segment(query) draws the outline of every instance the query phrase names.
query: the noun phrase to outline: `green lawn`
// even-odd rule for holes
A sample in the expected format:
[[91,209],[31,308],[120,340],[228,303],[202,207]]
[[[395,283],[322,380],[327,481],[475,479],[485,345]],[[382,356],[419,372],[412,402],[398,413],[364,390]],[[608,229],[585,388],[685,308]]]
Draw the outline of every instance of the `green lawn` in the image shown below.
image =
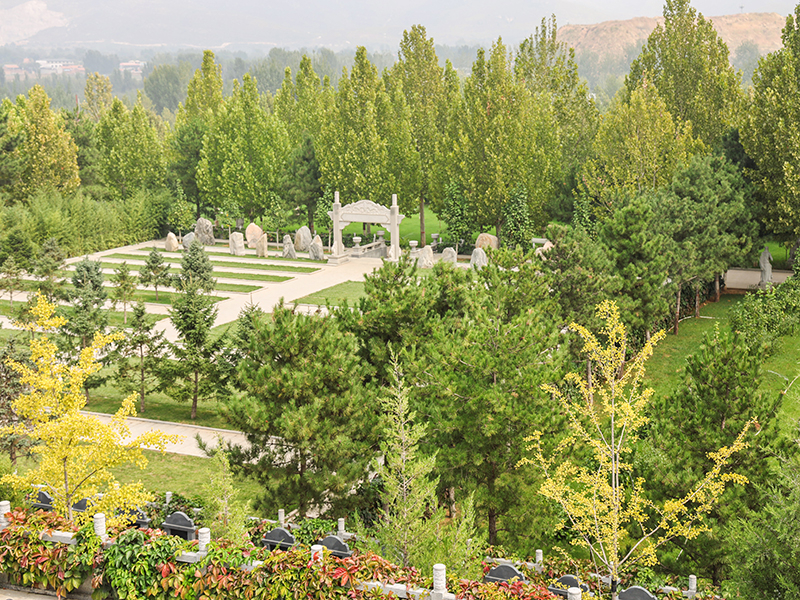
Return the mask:
[[[138,415],[149,419],[185,423],[225,429],[231,429],[221,414],[219,402],[198,402],[198,418],[193,422],[190,416],[191,410],[191,403],[179,403],[161,392],[157,392],[146,396],[146,409],[144,413]],[[114,384],[113,379],[109,379],[106,384],[90,391],[90,398],[87,404],[87,410],[100,413],[113,414],[118,410],[125,395]],[[103,369],[103,375],[111,375],[111,369]]]
[[[112,311],[114,310],[105,310],[108,320],[108,325],[114,327],[123,327],[123,323],[124,315],[122,310]],[[13,312],[9,301],[4,300],[0,300],[0,315],[11,317],[16,317],[17,309],[25,304],[21,302],[16,302]],[[73,312],[72,308],[68,306],[62,306],[64,316],[68,319]],[[148,315],[148,320],[154,322],[163,318],[163,316],[153,315]],[[128,317],[133,312],[130,306],[128,308]]]
[[221,283],[217,283],[215,287],[216,291],[238,292],[243,293],[247,293],[261,289],[264,286],[256,285],[245,285],[235,284]]
[[[272,275],[261,273],[240,273],[219,271],[215,270],[213,274],[218,278],[223,278],[272,282],[284,282],[292,278],[287,276]],[[120,263],[110,263],[106,262],[101,264],[104,269],[113,269],[118,267]],[[182,272],[180,268],[170,268],[168,272],[174,274]],[[135,268],[131,270],[136,271],[136,265],[131,265]]]
[[[418,206],[414,211],[405,211],[405,218],[400,222],[399,230],[401,241],[406,242],[413,240],[420,241],[419,214]],[[442,233],[446,226],[430,208],[426,206],[425,213],[425,222],[426,236],[429,243],[431,240],[430,235],[433,233]],[[344,233],[358,234],[362,232],[363,227],[363,223],[352,223],[343,230]],[[377,230],[382,229],[386,231],[385,239],[389,239],[388,227],[380,226],[371,226],[371,233],[375,234]]]
[[[247,269],[270,270],[281,272],[310,273],[318,271],[318,268],[289,265],[272,265],[255,262],[238,262],[213,260],[213,257],[210,262],[216,267],[238,268]],[[114,258],[124,260],[138,260],[143,261],[147,256],[118,253],[105,256],[102,258]],[[177,261],[168,261],[171,263],[177,263]],[[114,266],[106,267],[107,268],[114,268]]]
[[[669,333],[657,346],[653,356],[647,363],[646,385],[653,387],[656,394],[662,397],[667,396],[680,383],[685,364],[686,357],[696,352],[706,332],[712,332],[717,323],[722,330],[727,330],[728,324],[727,315],[730,309],[744,297],[740,295],[727,294],[722,296],[719,303],[710,303],[701,308],[701,315],[712,318],[688,319],[681,322],[678,336]],[[765,361],[763,368],[763,382],[759,390],[770,395],[781,393],[800,371],[800,330],[793,335],[782,338],[779,351]],[[800,378],[785,397],[781,415],[782,422],[787,423],[800,418]]]
[[351,281],[347,281],[316,292],[294,301],[297,304],[326,305],[330,300],[330,304],[337,306],[341,305],[346,299],[349,306],[353,306],[357,303],[358,299],[365,295],[364,288],[364,282]]

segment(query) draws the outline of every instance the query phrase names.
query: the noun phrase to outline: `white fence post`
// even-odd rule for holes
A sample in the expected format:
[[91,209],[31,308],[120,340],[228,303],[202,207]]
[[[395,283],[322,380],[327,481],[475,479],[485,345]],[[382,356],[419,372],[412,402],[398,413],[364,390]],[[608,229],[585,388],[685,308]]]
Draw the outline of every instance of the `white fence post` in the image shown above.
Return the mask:
[[96,513],[93,517],[93,526],[95,535],[96,535],[102,539],[106,539],[106,519],[104,513]]

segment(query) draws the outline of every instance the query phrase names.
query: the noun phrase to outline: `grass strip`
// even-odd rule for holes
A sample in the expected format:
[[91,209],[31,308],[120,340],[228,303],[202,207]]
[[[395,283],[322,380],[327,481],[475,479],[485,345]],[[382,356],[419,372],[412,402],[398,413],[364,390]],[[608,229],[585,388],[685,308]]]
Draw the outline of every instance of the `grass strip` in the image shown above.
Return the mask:
[[[283,282],[292,278],[288,276],[273,275],[262,273],[240,273],[219,271],[215,270],[213,276],[219,278],[260,281],[273,282]],[[101,264],[103,269],[114,269],[118,267],[120,263],[113,263],[103,262]],[[172,274],[180,273],[181,268],[170,268],[168,272]],[[130,265],[133,267],[132,272],[138,272],[135,265]]]
[[[252,262],[240,262],[215,260],[210,258],[211,263],[216,267],[220,266],[222,267],[248,269],[269,270],[282,272],[305,273],[312,273],[318,271],[320,268],[289,265],[275,265]],[[126,260],[132,260],[145,261],[147,257],[146,255],[119,254],[104,255],[102,258],[112,258]],[[173,260],[168,260],[172,265],[179,261]],[[260,260],[274,260],[270,258],[268,259],[257,259]]]
[[341,306],[346,300],[350,306],[355,305],[359,298],[363,297],[365,294],[363,281],[347,281],[313,293],[294,301],[295,304],[326,305],[329,301],[332,306]]

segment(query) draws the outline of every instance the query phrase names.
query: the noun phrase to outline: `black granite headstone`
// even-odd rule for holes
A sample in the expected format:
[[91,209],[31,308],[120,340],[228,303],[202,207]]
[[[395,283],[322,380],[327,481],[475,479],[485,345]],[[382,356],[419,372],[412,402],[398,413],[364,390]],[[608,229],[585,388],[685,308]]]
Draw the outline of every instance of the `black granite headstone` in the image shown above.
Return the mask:
[[187,516],[183,511],[176,511],[167,517],[160,527],[168,534],[190,541],[196,539],[194,521]]
[[527,581],[526,577],[515,567],[512,565],[499,565],[492,568],[484,577],[483,582],[507,582],[515,579],[523,582]]
[[632,586],[621,592],[617,595],[619,600],[656,600],[656,597],[647,590],[639,586]]
[[333,556],[339,558],[347,558],[352,555],[352,551],[347,543],[341,541],[338,537],[329,535],[318,543],[328,549]]
[[574,587],[580,588],[584,592],[588,592],[588,585],[580,583],[579,579],[574,575],[568,575],[563,576],[556,580],[556,582],[548,587],[548,591],[563,598],[568,598],[568,589]]
[[286,529],[282,527],[278,527],[266,533],[261,541],[262,546],[272,550],[279,549],[285,551],[292,547],[296,542],[295,537]]
[[36,501],[32,503],[32,507],[34,510],[39,509],[47,511],[53,511],[53,499],[51,495],[47,492],[43,490],[39,490],[37,496]]

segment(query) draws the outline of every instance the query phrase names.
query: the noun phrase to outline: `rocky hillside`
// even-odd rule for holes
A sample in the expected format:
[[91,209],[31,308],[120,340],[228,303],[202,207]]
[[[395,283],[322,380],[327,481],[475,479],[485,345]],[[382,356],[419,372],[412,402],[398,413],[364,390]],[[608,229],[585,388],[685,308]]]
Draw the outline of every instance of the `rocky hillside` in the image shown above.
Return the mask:
[[[567,25],[560,28],[558,34],[560,39],[576,49],[576,53],[593,52],[601,57],[606,56],[614,58],[622,57],[627,49],[646,39],[649,34],[658,24],[663,22],[663,17],[655,18],[640,17],[622,21],[608,21],[591,25]],[[781,47],[781,31],[785,24],[785,17],[775,13],[745,13],[714,17],[710,17],[717,31],[732,53],[744,42],[751,41],[756,44],[761,54],[769,53]]]

